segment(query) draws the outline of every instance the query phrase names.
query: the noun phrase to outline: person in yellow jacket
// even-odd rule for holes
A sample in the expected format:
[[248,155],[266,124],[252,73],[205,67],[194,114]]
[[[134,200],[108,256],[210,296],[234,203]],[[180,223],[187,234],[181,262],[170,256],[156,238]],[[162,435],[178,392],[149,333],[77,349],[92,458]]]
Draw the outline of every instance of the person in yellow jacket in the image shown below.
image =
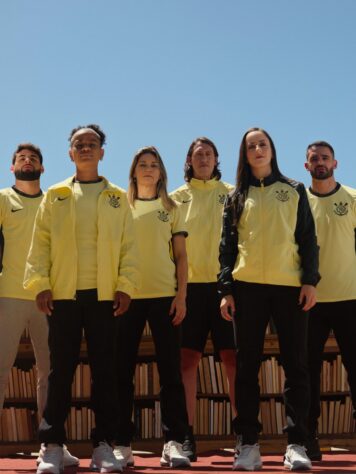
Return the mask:
[[262,357],[265,331],[271,316],[275,324],[279,339],[281,360],[286,376],[284,391],[288,441],[284,464],[290,470],[312,468],[304,447],[307,437],[307,422],[309,402],[309,377],[307,363],[307,342],[308,312],[316,303],[316,285],[320,278],[318,271],[318,250],[314,223],[304,186],[283,176],[278,167],[275,147],[269,134],[261,128],[252,128],[245,133],[241,142],[235,190],[229,197],[225,205],[220,253],[221,271],[219,277],[219,290],[222,297],[221,304],[221,316],[227,320],[233,319],[237,346],[236,399],[237,417],[234,428],[241,440],[238,454],[233,463],[233,470],[259,470],[262,466],[258,442],[258,434],[262,427],[258,420],[259,406],[259,393],[258,374]]
[[181,208],[185,218],[188,234],[187,243],[188,267],[187,315],[182,325],[182,337],[181,362],[182,374],[186,397],[189,422],[189,427],[183,446],[184,453],[193,461],[197,460],[196,451],[196,445],[193,433],[193,426],[196,404],[197,382],[197,369],[210,331],[215,351],[221,359],[225,367],[229,385],[230,398],[233,412],[235,414],[234,386],[235,382],[235,345],[232,324],[222,319],[220,315],[220,300],[217,290],[217,276],[219,269],[219,245],[221,234],[223,205],[228,194],[234,187],[220,180],[221,175],[218,165],[218,151],[214,143],[208,137],[199,137],[193,141],[188,150],[185,167],[185,179],[186,183],[171,194],[174,199],[182,204]]
[[134,297],[128,312],[119,317],[117,354],[118,424],[114,453],[122,466],[133,465],[134,461],[130,445],[134,432],[134,426],[131,420],[132,415],[134,390],[133,383],[139,342],[147,320],[148,321],[154,342],[160,381],[161,418],[164,441],[161,464],[173,467],[188,467],[191,461],[182,453],[182,444],[187,427],[187,417],[184,391],[180,371],[180,324],[185,316],[186,308],[187,260],[185,245],[186,234],[184,220],[175,202],[167,194],[167,175],[163,162],[157,149],[151,146],[140,149],[135,155],[130,171],[128,196],[131,206],[140,258],[141,287]]
[[115,435],[116,404],[115,393],[115,340],[116,316],[125,312],[138,285],[138,273],[131,213],[125,192],[98,175],[98,165],[104,154],[105,135],[98,125],[79,126],[71,132],[69,154],[76,167],[75,176],[49,188],[36,216],[33,236],[25,272],[24,286],[35,293],[38,308],[48,316],[50,357],[51,363],[47,401],[39,429],[39,438],[46,446],[42,461],[38,467],[38,474],[48,473],[59,474],[63,466],[62,446],[66,439],[64,424],[69,410],[71,399],[71,384],[78,361],[83,330],[86,338],[92,381],[91,402],[95,417],[95,427],[91,434],[94,447],[91,467],[101,472],[120,472],[121,468],[114,455],[111,445]]

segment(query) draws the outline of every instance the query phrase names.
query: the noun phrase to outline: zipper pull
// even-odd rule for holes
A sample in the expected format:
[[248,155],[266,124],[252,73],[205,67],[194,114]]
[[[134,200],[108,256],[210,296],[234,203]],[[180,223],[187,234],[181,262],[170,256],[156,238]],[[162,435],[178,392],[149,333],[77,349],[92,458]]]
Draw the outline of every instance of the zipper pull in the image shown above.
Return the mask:
[[260,178],[260,184],[261,188],[264,188],[264,178]]

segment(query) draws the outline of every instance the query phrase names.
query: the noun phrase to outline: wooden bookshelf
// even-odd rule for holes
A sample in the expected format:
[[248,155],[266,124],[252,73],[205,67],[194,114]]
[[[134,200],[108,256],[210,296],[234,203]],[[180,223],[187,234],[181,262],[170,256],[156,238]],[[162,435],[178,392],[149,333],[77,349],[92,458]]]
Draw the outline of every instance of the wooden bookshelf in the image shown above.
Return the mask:
[[[212,342],[208,340],[198,374],[198,395],[195,425],[198,452],[216,449],[233,449],[236,441],[231,429],[231,409],[227,392],[226,377],[220,362],[214,360]],[[35,389],[30,376],[21,374],[21,367],[27,373],[34,360],[32,346],[27,337],[22,337],[15,366],[13,370],[13,378],[19,377],[18,384],[13,380],[5,402],[0,428],[0,456],[22,452],[28,453],[38,451],[38,443],[35,439],[38,421],[36,412]],[[330,336],[325,347],[325,359],[322,372],[322,389],[321,444],[322,448],[328,449],[332,446],[356,451],[355,423],[351,416],[351,403],[348,390],[346,374],[342,366],[338,347],[334,337]],[[134,449],[159,453],[163,443],[160,430],[159,387],[153,342],[151,336],[146,334],[140,344],[136,375],[139,379],[136,385],[134,415],[140,437],[133,442]],[[260,374],[261,394],[261,411],[260,416],[263,427],[261,439],[261,449],[263,453],[284,453],[287,438],[281,433],[284,422],[282,386],[284,381],[283,371],[279,365],[279,349],[278,338],[272,334],[268,334],[265,339],[263,360]],[[86,363],[86,344],[83,340],[81,348],[81,362],[78,366],[72,388],[73,403],[67,422],[68,444],[73,453],[82,456],[89,456],[92,448],[88,439],[93,418],[89,409],[90,377]],[[16,423],[16,436],[23,441],[5,441],[8,434],[8,426]],[[19,379],[28,387],[25,397],[19,386]],[[83,439],[75,441],[79,437]]]

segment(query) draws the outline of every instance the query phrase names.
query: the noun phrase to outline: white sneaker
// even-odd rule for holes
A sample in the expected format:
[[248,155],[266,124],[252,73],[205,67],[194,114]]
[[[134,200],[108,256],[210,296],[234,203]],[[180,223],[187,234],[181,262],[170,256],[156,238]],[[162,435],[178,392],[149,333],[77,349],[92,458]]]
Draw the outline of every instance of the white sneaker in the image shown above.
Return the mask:
[[232,470],[237,471],[254,471],[262,469],[262,462],[260,453],[260,449],[258,444],[249,445],[245,444],[239,446],[239,453],[235,456],[233,464]]
[[[79,459],[71,454],[65,445],[63,445],[63,468],[67,467],[78,466],[80,462]],[[36,461],[37,465],[42,461],[43,455],[45,449],[45,445],[46,444],[42,443],[40,448],[39,455]]]
[[175,468],[178,467],[190,467],[190,461],[188,457],[183,454],[182,444],[172,440],[164,444],[162,454],[160,461],[161,466],[167,466]]
[[37,468],[37,474],[60,474],[64,470],[63,461],[63,447],[56,444],[49,444],[46,446],[41,446],[42,456]]
[[119,463],[123,468],[127,466],[134,466],[134,459],[132,451],[131,446],[114,446],[114,450],[113,450],[115,458],[116,458]]
[[288,444],[286,452],[284,458],[284,465],[286,469],[293,470],[309,470],[312,468],[312,464],[306,453],[306,449],[304,446],[297,444]]
[[93,450],[92,459],[90,466],[90,470],[102,473],[121,472],[124,470],[117,460],[114,455],[112,447],[106,442],[100,442],[98,446]]

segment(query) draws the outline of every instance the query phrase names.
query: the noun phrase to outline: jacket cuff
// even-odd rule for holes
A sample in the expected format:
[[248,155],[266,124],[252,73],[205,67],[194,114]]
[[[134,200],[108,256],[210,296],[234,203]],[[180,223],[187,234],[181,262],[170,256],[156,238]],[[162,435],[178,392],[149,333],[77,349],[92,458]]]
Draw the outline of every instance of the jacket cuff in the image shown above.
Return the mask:
[[132,298],[136,293],[138,288],[136,287],[131,283],[124,277],[120,277],[118,280],[117,284],[116,289],[115,291],[119,291],[127,294]]
[[36,277],[38,278],[33,278],[30,280],[24,283],[23,287],[27,290],[31,290],[36,296],[43,291],[50,290],[51,290],[51,287],[50,282],[48,277]]

